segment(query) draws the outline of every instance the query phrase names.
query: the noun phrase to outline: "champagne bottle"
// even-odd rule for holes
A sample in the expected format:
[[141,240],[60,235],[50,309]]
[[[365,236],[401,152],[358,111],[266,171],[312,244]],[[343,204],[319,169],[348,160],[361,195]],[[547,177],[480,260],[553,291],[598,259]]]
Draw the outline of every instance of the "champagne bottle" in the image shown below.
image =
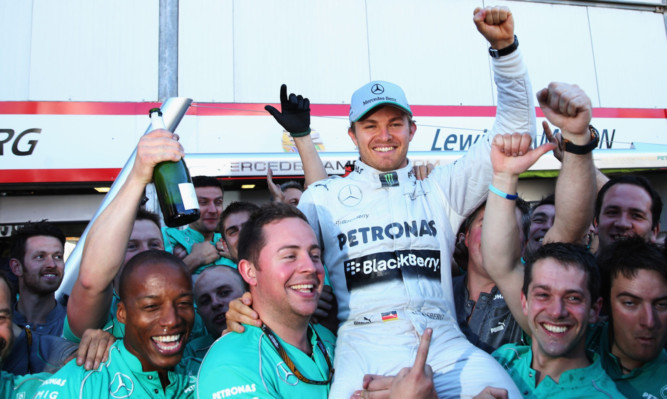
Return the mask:
[[[177,162],[167,161],[157,164],[153,173],[153,179],[158,199],[165,223],[169,227],[176,227],[191,223],[200,218],[200,212],[196,193],[187,167],[183,158]],[[148,110],[151,120],[152,129],[166,129],[159,107]]]

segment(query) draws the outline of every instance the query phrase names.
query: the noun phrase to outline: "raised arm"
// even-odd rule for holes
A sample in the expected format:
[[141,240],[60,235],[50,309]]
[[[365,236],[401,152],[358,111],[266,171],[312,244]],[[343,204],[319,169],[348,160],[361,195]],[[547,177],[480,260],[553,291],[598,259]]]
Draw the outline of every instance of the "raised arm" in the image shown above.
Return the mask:
[[292,93],[287,97],[287,89],[285,83],[281,87],[280,97],[281,103],[281,112],[268,104],[265,108],[276,120],[284,128],[288,131],[293,138],[303,165],[306,187],[315,182],[327,178],[328,176],[310,135],[310,104],[309,99]]
[[550,83],[548,87],[539,91],[537,97],[541,108],[549,122],[559,127],[562,135],[561,148],[563,156],[561,169],[556,184],[555,206],[556,214],[553,225],[544,237],[544,242],[562,242],[581,243],[588,230],[593,218],[595,197],[597,193],[596,172],[592,156],[592,149],[584,149],[591,142],[597,143],[597,137],[593,137],[589,129],[592,113],[591,100],[578,86],[562,83]]
[[516,207],[515,202],[519,175],[530,167],[543,154],[555,146],[549,143],[531,151],[531,137],[527,134],[516,134],[497,135],[494,139],[491,150],[491,160],[493,168],[492,188],[487,200],[483,222],[481,247],[486,271],[500,290],[514,317],[526,332],[527,324],[521,308],[520,293],[523,282],[523,274],[524,268],[521,262],[521,250],[519,228],[515,211]]
[[153,168],[157,163],[168,160],[177,161],[184,156],[183,148],[176,139],[174,134],[165,130],[155,130],[141,138],[137,147],[137,154],[132,170],[116,196],[95,221],[88,234],[83,251],[78,278],[73,287],[69,300],[67,317],[71,331],[80,338],[87,328],[101,328],[107,319],[112,297],[111,283],[122,266],[130,235],[132,231],[137,210],[145,187],[152,179]]

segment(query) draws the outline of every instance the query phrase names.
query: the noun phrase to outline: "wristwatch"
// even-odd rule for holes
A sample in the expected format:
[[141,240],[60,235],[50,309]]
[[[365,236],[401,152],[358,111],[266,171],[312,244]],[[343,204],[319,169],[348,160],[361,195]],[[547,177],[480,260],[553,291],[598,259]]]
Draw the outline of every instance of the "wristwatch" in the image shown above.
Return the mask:
[[596,148],[599,142],[599,133],[597,129],[591,125],[589,125],[590,136],[591,140],[587,144],[583,145],[577,145],[568,140],[564,138],[563,140],[564,148],[563,146],[564,151],[565,151],[579,155],[589,154],[592,150]]
[[508,55],[514,52],[518,47],[519,43],[518,39],[516,35],[514,35],[514,42],[510,45],[504,48],[498,50],[498,49],[489,48],[489,53],[492,58],[499,58],[503,56]]

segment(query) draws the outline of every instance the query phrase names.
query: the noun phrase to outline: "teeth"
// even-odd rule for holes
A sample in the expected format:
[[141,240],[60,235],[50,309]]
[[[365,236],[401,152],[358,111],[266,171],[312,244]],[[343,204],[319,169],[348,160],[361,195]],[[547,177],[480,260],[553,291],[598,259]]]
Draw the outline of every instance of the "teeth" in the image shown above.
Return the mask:
[[314,287],[314,285],[312,284],[298,284],[290,287],[291,289],[303,292],[307,292],[308,293],[312,291]]
[[558,326],[546,324],[543,324],[543,327],[547,330],[554,333],[562,333],[568,330],[569,329],[565,326]]
[[378,152],[388,152],[393,150],[395,148],[393,147],[375,147],[374,150]]
[[181,335],[179,334],[180,335],[160,336],[155,336],[154,335],[153,340],[164,343],[173,342],[180,340]]

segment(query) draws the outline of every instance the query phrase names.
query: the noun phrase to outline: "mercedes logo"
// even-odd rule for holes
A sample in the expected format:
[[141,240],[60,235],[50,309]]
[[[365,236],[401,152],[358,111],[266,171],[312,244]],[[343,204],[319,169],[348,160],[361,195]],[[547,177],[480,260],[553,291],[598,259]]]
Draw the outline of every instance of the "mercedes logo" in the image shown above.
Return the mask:
[[384,88],[382,85],[378,84],[374,84],[371,88],[371,92],[376,95],[382,94],[384,92]]
[[348,207],[353,207],[357,205],[361,202],[362,198],[362,193],[359,187],[355,185],[347,185],[340,190],[338,194],[338,198],[340,202],[344,205]]

